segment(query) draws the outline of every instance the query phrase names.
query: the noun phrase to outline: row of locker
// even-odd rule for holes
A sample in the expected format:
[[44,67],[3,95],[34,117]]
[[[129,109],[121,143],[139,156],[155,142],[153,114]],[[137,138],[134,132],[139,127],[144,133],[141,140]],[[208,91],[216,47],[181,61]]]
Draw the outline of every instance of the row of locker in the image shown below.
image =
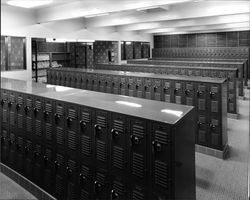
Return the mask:
[[[34,95],[1,89],[1,108],[3,112],[1,120],[1,154],[2,162],[18,172],[60,200],[67,199],[83,200],[94,199],[131,199],[135,200],[152,199],[173,199],[186,198],[195,199],[195,175],[194,146],[195,114],[194,109],[172,128],[172,124],[158,122],[98,109]],[[182,177],[175,174],[184,172],[188,174]],[[183,191],[183,182],[188,192]],[[175,165],[179,161],[182,167]],[[186,130],[189,134],[183,134]],[[182,136],[182,140],[176,139]]]
[[[128,63],[133,64],[155,65],[159,65],[169,67],[169,66],[184,67],[184,68],[187,66],[194,68],[203,68],[201,67],[208,68],[218,68],[218,70],[224,71],[223,68],[228,69],[233,69],[237,68],[238,70],[237,76],[236,77],[238,80],[239,96],[244,96],[244,83],[248,82],[247,81],[247,79],[244,75],[244,67],[243,63],[241,64],[231,64],[217,63],[199,62],[201,63],[197,62],[177,61],[155,60],[146,60],[142,61],[140,60],[137,60],[133,61],[128,61]],[[203,75],[204,75],[206,76],[207,75],[203,73]],[[215,73],[213,76],[214,76],[217,74]],[[217,77],[220,77],[220,73],[219,76]]]
[[132,64],[114,65],[116,64],[96,64],[95,67],[96,69],[107,70],[112,70],[137,72],[141,72],[161,74],[176,75],[180,75],[200,77],[225,78],[227,79],[228,106],[227,111],[229,113],[236,114],[237,116],[239,110],[238,99],[237,76],[238,70],[235,68],[229,68],[231,69],[223,68],[215,68],[191,67],[169,66],[164,66],[158,65],[154,66],[150,65]]
[[227,85],[225,79],[209,79],[195,80],[191,78],[175,77],[158,75],[143,73],[122,73],[117,71],[91,70],[62,68],[60,69],[48,69],[47,83],[77,88],[109,93],[142,98],[173,103],[195,106],[196,111],[198,114],[198,121],[199,127],[196,133],[196,142],[201,145],[220,150],[224,148],[227,139]]

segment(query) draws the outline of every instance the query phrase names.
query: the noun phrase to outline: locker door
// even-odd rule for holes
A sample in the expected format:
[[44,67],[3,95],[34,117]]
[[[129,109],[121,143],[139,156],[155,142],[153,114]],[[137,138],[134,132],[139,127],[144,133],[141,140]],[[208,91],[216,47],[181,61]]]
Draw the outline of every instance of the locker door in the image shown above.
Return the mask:
[[131,97],[135,96],[134,78],[132,77],[128,77],[128,91],[127,96],[133,96]]
[[93,90],[94,91],[99,91],[99,82],[97,74],[93,74],[92,77],[92,82],[93,88],[92,86]]
[[53,137],[52,139],[53,133],[53,115],[52,117],[53,109],[53,104],[52,100],[46,98],[45,100],[44,98],[44,104],[43,109],[44,107],[43,116],[44,114],[42,122],[44,123],[42,125],[44,129],[44,142],[49,145],[52,145]]
[[109,146],[108,141],[109,135],[108,131],[109,117],[109,113],[104,111],[98,110],[96,110],[95,112],[94,129],[95,141],[94,147],[96,148],[95,151],[95,165],[104,169],[107,169],[108,167],[108,162]]
[[1,90],[1,99],[2,113],[1,122],[2,126],[8,127],[8,94],[7,90]]
[[70,87],[76,88],[77,84],[77,78],[76,74],[78,73],[74,72],[71,72],[70,75],[71,78]]
[[99,78],[98,83],[99,81],[99,91],[102,92],[106,92],[105,78],[105,75],[100,75]]
[[56,103],[55,101],[55,107],[54,122],[55,134],[55,138],[56,148],[64,149],[65,137],[64,133],[65,125],[65,108],[65,104],[61,102],[57,101]]
[[20,173],[30,180],[32,180],[33,176],[33,144],[31,140],[27,139],[25,142],[24,151],[24,173]]
[[194,106],[195,104],[195,97],[194,88],[194,84],[192,82],[188,82],[186,83],[185,84],[185,103],[184,103],[185,105]]
[[2,125],[1,128],[1,162],[9,166],[9,149],[8,144],[9,136],[8,129],[3,127]]
[[153,79],[153,92],[152,99],[155,100],[161,101],[162,99],[162,94],[161,96],[162,89],[161,80],[159,79],[160,80],[156,79]]
[[37,141],[41,141],[43,136],[42,135],[42,129],[43,113],[43,98],[38,97],[34,97],[34,99],[33,103],[34,107],[33,112],[34,112],[33,117],[34,133],[35,138]]
[[79,199],[82,200],[87,200],[92,199],[93,190],[94,186],[93,181],[93,173],[92,168],[88,165],[86,164],[84,160],[81,161],[80,170],[79,179],[80,191],[80,195]]
[[14,170],[15,168],[20,174],[24,174],[23,166],[24,162],[24,142],[23,137],[19,137],[21,136],[17,137],[16,145],[15,158],[15,163]]
[[116,172],[121,173],[125,175],[127,167],[126,164],[127,157],[126,148],[126,135],[125,128],[127,124],[126,123],[126,116],[124,116],[120,114],[112,113],[111,118],[111,129],[110,133],[111,149],[111,157],[110,168],[113,174]]
[[171,145],[171,131],[170,127],[164,124],[158,123],[154,123],[152,129],[152,140],[151,145],[152,143],[152,159],[151,163],[152,167],[151,172],[152,170],[152,183],[153,199],[160,199],[158,198],[167,199],[171,199],[172,195],[173,195],[171,191],[172,190],[171,185],[172,174],[171,169],[171,156],[172,152]]
[[221,135],[222,137],[222,132],[221,121],[220,116],[211,116],[209,124],[209,128],[210,136],[211,146],[214,148],[218,148],[216,149],[222,150],[222,140]]
[[132,181],[136,180],[140,182],[145,183],[148,181],[146,180],[148,167],[147,162],[148,164],[147,155],[147,134],[146,121],[143,121],[135,118],[130,120],[129,125],[129,130],[130,136],[129,134],[130,139],[129,146],[130,146],[129,153],[129,170],[131,177],[130,179],[132,183]]
[[64,76],[65,83],[62,85],[69,87],[70,87],[71,83],[71,73],[67,71],[63,71],[61,72],[62,76],[63,78]]
[[80,87],[78,88],[82,89],[86,89],[86,73],[78,73],[79,79],[78,77],[78,81],[80,85]]
[[183,103],[183,97],[182,99],[183,95],[183,83],[180,81],[174,81],[174,86],[175,84],[174,91],[174,103],[181,104]]
[[54,160],[53,151],[52,147],[46,146],[44,146],[43,154],[44,152],[43,159],[43,174],[41,179],[42,181],[42,188],[46,191],[51,194],[53,194],[53,189],[52,189],[54,185],[54,166]]
[[207,123],[208,123],[206,115],[202,114],[199,114],[198,117],[198,128],[197,132],[196,143],[206,146],[208,144]]
[[143,98],[144,93],[143,95],[143,88],[144,90],[143,86],[144,82],[143,84],[143,78],[141,78],[137,77],[136,80],[135,91],[136,89],[136,97]]
[[9,152],[9,160],[8,164],[9,162],[8,166],[13,169],[15,169],[16,159],[15,160],[16,154],[16,147],[15,145],[16,141],[16,137],[14,133],[15,132],[10,132],[9,141],[8,140],[9,146],[8,148]]
[[55,183],[54,186],[55,186],[54,191],[55,197],[58,199],[65,199],[65,159],[64,155],[60,152],[57,152],[55,158],[56,159],[54,163],[55,170],[54,168]]
[[43,161],[42,152],[42,148],[41,144],[36,144],[34,145],[33,158],[33,180],[37,185],[41,187],[43,185],[42,182],[43,170],[42,166],[43,162],[41,161]]
[[117,76],[112,76],[113,79],[112,84],[113,90],[113,94],[120,94],[120,86],[119,83],[120,85],[120,80],[118,79],[121,79]]
[[92,74],[88,73],[86,73],[86,89],[88,90],[92,90]]
[[197,76],[201,76],[201,70],[197,69],[194,71],[194,75]]
[[25,134],[24,125],[24,115],[25,117],[24,110],[24,97],[22,93],[17,93],[16,98],[17,96],[16,109],[16,127],[17,127],[15,131],[18,135],[22,135]]
[[113,176],[111,179],[110,184],[109,199],[112,200],[121,200],[128,199],[127,192],[127,188],[125,176]]
[[15,115],[16,117],[16,109],[15,105],[16,103],[16,94],[14,92],[10,91],[9,90],[8,101],[8,113],[9,125],[9,129],[11,130],[15,130],[16,120]]
[[214,114],[218,114],[220,107],[219,109],[220,103],[220,89],[219,85],[211,84],[210,87],[209,95],[210,97],[209,102],[210,100],[210,110],[209,108],[210,112],[212,112]]
[[108,174],[106,170],[97,169],[95,173],[94,180],[94,197],[93,199],[99,200],[104,199],[108,199],[109,193],[109,181]]
[[112,86],[112,80],[111,76],[106,76],[106,82],[105,80],[106,89],[106,93],[112,94],[113,93]]
[[180,69],[180,75],[186,75],[186,70],[184,69]]
[[126,77],[122,77],[121,75],[120,80],[120,94],[122,95],[126,95],[127,93],[127,87],[126,89],[127,84]]
[[92,125],[91,120],[93,117],[93,115],[90,108],[82,107],[81,106],[80,115],[80,124],[79,122],[80,130],[80,158],[84,160],[85,163],[89,165],[92,164],[93,164],[93,141],[94,137],[92,133],[93,133]]
[[129,199],[132,200],[140,200],[149,199],[147,195],[148,192],[146,188],[133,182],[132,182],[128,185],[130,185],[129,194]]
[[147,99],[151,99],[152,97],[152,85],[151,78],[145,78],[145,83],[144,87],[145,93],[145,98]]
[[33,115],[33,97],[30,95],[25,95],[24,100],[24,114],[25,112],[24,117],[25,115],[24,120],[26,135],[29,139],[32,139],[33,137],[33,130],[32,128],[33,124],[32,123],[33,119],[32,121]]
[[67,161],[66,172],[66,176],[67,180],[66,184],[67,184],[66,188],[67,192],[66,199],[74,200],[78,200],[77,195],[78,190],[77,185],[77,181],[78,173],[77,163],[75,159],[70,159],[70,157]]
[[172,96],[171,91],[172,85],[170,79],[169,81],[165,80],[163,82],[163,95],[164,93],[163,97],[163,101],[168,102],[168,103],[172,102],[171,97]]

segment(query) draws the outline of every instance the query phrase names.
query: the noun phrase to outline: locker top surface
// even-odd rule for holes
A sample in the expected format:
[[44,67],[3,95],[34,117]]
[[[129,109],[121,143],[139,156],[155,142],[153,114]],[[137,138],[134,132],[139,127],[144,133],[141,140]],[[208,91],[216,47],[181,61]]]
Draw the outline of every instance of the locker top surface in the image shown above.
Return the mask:
[[34,95],[55,100],[63,101],[63,102],[85,106],[108,111],[136,117],[150,120],[169,124],[173,125],[177,123],[193,109],[195,108],[192,106],[181,105],[156,101],[137,98],[120,95],[116,95],[97,92],[72,88],[68,87],[45,84],[39,83],[35,83],[31,81],[25,81],[6,78],[1,78],[1,89],[10,90],[30,95]]
[[48,70],[68,71],[69,72],[77,72],[97,74],[114,75],[120,76],[124,76],[131,77],[131,76],[138,77],[149,78],[156,79],[160,79],[186,81],[195,82],[214,83],[218,83],[220,84],[225,82],[228,80],[225,78],[219,78],[201,77],[197,76],[173,75],[160,74],[150,73],[137,72],[123,71],[101,70],[100,70],[90,69],[92,70],[87,69],[83,69],[65,68],[54,68]]
[[178,66],[172,65],[168,65],[160,64],[162,65],[147,64],[151,62],[148,62],[146,59],[145,64],[139,64],[135,63],[137,64],[132,63],[124,64],[115,64],[99,63],[96,65],[103,65],[124,66],[124,67],[129,66],[133,66],[137,67],[135,66],[142,67],[155,67],[170,68],[177,69],[175,68],[192,69],[198,69],[207,70],[211,70],[222,71],[220,70],[227,71],[235,71],[239,70],[235,67],[231,68],[215,67],[200,67],[186,66],[182,66],[176,65]]

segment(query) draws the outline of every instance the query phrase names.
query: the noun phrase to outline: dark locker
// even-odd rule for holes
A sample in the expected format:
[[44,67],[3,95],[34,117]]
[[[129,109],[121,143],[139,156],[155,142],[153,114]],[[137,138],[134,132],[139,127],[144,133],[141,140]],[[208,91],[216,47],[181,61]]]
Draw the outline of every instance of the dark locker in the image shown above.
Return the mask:
[[171,92],[172,94],[171,90],[172,86],[172,82],[170,81],[165,81],[164,79],[163,84],[163,101],[168,102],[168,103],[172,102],[171,97],[172,95]]
[[23,137],[20,137],[20,136],[16,138],[16,143],[15,160],[15,164],[14,169],[20,173],[20,174],[24,174],[24,170],[23,166],[24,162],[24,141]]
[[194,84],[191,82],[186,82],[184,86],[185,87],[184,92],[185,96],[185,100],[184,104],[187,105],[191,106],[195,106],[195,93],[194,89],[195,91]]
[[83,89],[82,85],[83,81],[82,83],[82,76],[81,78],[82,74],[83,73],[75,73],[75,88]]
[[20,93],[16,93],[16,99],[17,97],[16,104],[16,122],[17,128],[15,132],[19,135],[21,135],[25,134],[24,125],[24,115],[25,117],[24,110],[24,95]]
[[1,162],[7,165],[9,165],[9,143],[8,145],[9,136],[8,129],[3,127],[2,125],[1,128],[1,152],[0,150],[1,154]]
[[127,81],[125,76],[120,76],[120,94],[123,95],[127,95]]
[[12,131],[13,130],[15,129],[16,121],[16,109],[15,104],[16,106],[16,94],[14,92],[10,91],[9,90],[8,99],[8,113],[9,127]]
[[8,94],[7,90],[2,90],[1,93],[1,99],[2,113],[1,122],[2,126],[8,127],[9,123],[8,122]]
[[81,87],[79,88],[83,89],[86,89],[87,88],[86,83],[87,85],[86,78],[86,74],[84,73],[80,73],[78,74],[80,77],[79,81],[80,79],[80,83]]
[[142,87],[144,87],[144,83],[143,78],[139,77],[137,77],[135,81],[136,81],[135,90],[136,90],[135,95],[135,97],[143,98],[144,93],[143,92],[144,88]]
[[87,72],[85,77],[86,79],[86,89],[88,90],[92,90],[93,86],[92,88],[94,82],[93,81],[92,74],[88,73]]
[[108,140],[109,136],[109,131],[108,127],[109,121],[109,113],[104,111],[98,110],[95,111],[94,126],[94,132],[95,140],[94,138],[95,156],[95,165],[104,169],[106,169],[108,168],[108,164],[109,148]]
[[111,143],[110,148],[111,146],[110,157],[111,155],[110,170],[112,171],[112,175],[114,172],[125,173],[126,173],[127,166],[126,165],[127,162],[126,141],[127,136],[125,128],[127,125],[126,120],[126,116],[120,115],[122,114],[117,114],[113,113],[111,117],[110,132],[110,136],[109,136]]
[[33,97],[30,95],[25,95],[24,100],[24,126],[26,134],[26,136],[30,139],[34,138],[33,137],[33,127],[32,129],[33,125]]
[[54,118],[53,113],[53,101],[47,98],[45,100],[44,98],[43,113],[43,117],[42,124],[44,132],[44,140],[45,144],[50,145],[52,145],[53,139],[53,132],[54,134],[53,125]]
[[[78,200],[77,194],[78,192],[77,184],[78,180],[77,181],[78,175],[78,169],[76,159],[77,158],[73,159],[69,158],[67,161],[66,166],[66,180],[67,178],[66,187],[66,198],[64,199],[77,200]],[[73,157],[78,157],[74,155]]]
[[222,143],[221,137],[222,129],[222,128],[220,124],[221,124],[220,120],[221,120],[219,116],[218,117],[214,116],[211,116],[210,122],[209,125],[210,138],[211,142],[211,146],[214,148],[220,149],[221,151]]
[[57,152],[55,156],[54,167],[54,174],[55,178],[54,189],[54,194],[57,199],[65,199],[65,157],[63,153],[61,152]]
[[127,192],[127,184],[125,176],[112,176],[110,183],[110,185],[109,198],[107,199],[114,200],[121,200],[128,199]]
[[105,75],[99,75],[98,79],[99,89],[98,91],[102,92],[106,92],[106,79],[105,81],[106,77]]
[[171,186],[172,172],[171,167],[172,169],[171,162],[171,143],[172,139],[170,127],[164,124],[156,123],[154,123],[152,129],[152,139],[151,143],[152,147],[152,158],[151,163],[152,167],[151,172],[152,170],[152,189],[153,193],[157,193],[157,195],[163,199],[169,199],[172,197],[171,190],[172,190]]
[[131,97],[135,96],[135,86],[134,77],[128,77],[128,87],[127,85],[128,89],[128,93],[125,95],[129,96],[133,96]]
[[161,80],[159,79],[155,79],[151,80],[153,81],[152,85],[153,83],[152,99],[154,100],[161,101],[162,99],[162,94],[161,96],[162,89]]
[[42,134],[43,130],[42,125],[44,115],[43,112],[43,98],[38,97],[34,97],[33,102],[34,107],[33,110],[33,122],[34,128],[33,135],[34,135],[36,140],[40,142],[41,141],[43,136]]
[[65,86],[70,87],[71,77],[70,76],[70,72],[68,71],[63,71],[61,72],[60,72],[62,76],[62,77],[63,82],[62,80],[63,84],[62,82],[63,86]]
[[141,200],[148,199],[148,192],[146,188],[142,185],[135,182],[130,182],[128,183],[129,185],[129,195],[128,193],[129,198],[127,199],[134,200]]
[[106,90],[105,92],[111,94],[113,93],[113,89],[112,86],[113,88],[112,83],[112,76],[107,75],[106,78],[105,82]]
[[92,77],[92,87],[93,91],[99,91],[99,86],[100,82],[99,84],[99,78],[97,74],[93,74]]
[[198,112],[204,112],[205,115],[205,110],[207,109],[206,100],[207,96],[206,95],[206,85],[204,84],[198,84],[197,87],[197,104]]
[[219,101],[220,95],[219,97],[220,91],[220,87],[219,89],[218,85],[215,85],[211,84],[210,87],[209,95],[210,97],[210,111],[213,113],[218,113],[219,109]]
[[120,94],[120,77],[118,76],[112,76],[113,80],[112,81],[113,94]]
[[94,178],[94,183],[93,188],[94,186],[94,190],[93,195],[94,193],[93,199],[108,199],[109,195],[109,176],[107,171],[102,169],[98,168],[95,173]]
[[80,123],[79,121],[80,131],[80,158],[84,160],[85,163],[89,165],[93,163],[93,141],[94,137],[93,133],[94,131],[92,126],[93,126],[91,121],[93,117],[93,115],[90,108],[82,107],[81,106],[80,117]]
[[53,153],[52,147],[46,146],[44,146],[43,153],[43,176],[41,177],[42,183],[42,187],[43,189],[51,194],[53,194],[54,178],[54,161],[55,161]]
[[61,102],[57,101],[56,100],[55,104],[54,125],[55,135],[55,140],[56,148],[64,149],[65,139],[65,120],[65,104]]
[[43,168],[42,145],[38,143],[36,143],[33,148],[33,180],[37,185],[41,187],[43,185],[42,182]]
[[92,199],[92,195],[94,188],[93,174],[92,167],[91,168],[88,164],[87,166],[84,160],[82,160],[80,165],[79,182],[79,187],[80,185],[79,192],[80,192],[79,197],[80,200],[87,200]]
[[174,81],[174,103],[181,104],[183,104],[183,83],[179,81]]
[[15,169],[16,161],[16,136],[14,132],[10,131],[9,139],[8,144],[9,155],[8,160],[8,166],[12,168],[13,169]]
[[207,131],[208,133],[207,126],[208,120],[206,115],[205,112],[202,116],[202,114],[198,116],[198,128],[197,132],[196,143],[202,145],[206,145],[204,146],[208,145],[208,136]]
[[34,179],[33,178],[33,150],[34,152],[33,148],[33,144],[32,140],[27,139],[25,142],[24,147],[24,161],[23,165],[24,169],[24,173],[20,173],[29,179],[30,180]]
[[71,77],[70,82],[70,87],[76,88],[77,82],[77,76],[76,78],[77,73],[73,72],[70,73],[70,79]]
[[145,78],[144,82],[145,81],[144,89],[145,91],[145,98],[147,99],[151,99],[152,97],[151,98],[152,94],[152,79],[150,78]]
[[129,147],[129,172],[131,175],[130,181],[137,179],[143,182],[146,182],[147,171],[148,169],[147,150],[147,130],[146,125],[147,125],[146,121],[143,121],[139,119],[133,118],[131,118],[129,124],[129,136],[130,140],[128,145]]

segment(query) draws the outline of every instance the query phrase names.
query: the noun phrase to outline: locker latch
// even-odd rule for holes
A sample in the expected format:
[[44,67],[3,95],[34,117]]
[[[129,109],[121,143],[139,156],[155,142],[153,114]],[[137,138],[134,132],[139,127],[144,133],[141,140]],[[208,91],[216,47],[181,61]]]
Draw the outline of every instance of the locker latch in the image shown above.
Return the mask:
[[100,183],[97,181],[94,182],[95,188],[95,192],[99,193],[99,191],[100,193],[102,188],[100,187],[102,187]]
[[211,129],[214,130],[215,130],[216,126],[211,123],[210,126]]
[[138,145],[139,143],[139,138],[137,136],[133,135],[130,136],[130,138],[133,146],[134,145]]
[[55,167],[55,169],[58,169],[60,165],[58,162],[59,161],[55,161],[54,163]]
[[56,123],[59,119],[60,117],[60,115],[56,113],[54,115]]
[[44,162],[47,162],[49,160],[47,156],[43,156]]
[[30,107],[29,106],[25,106],[25,113],[27,114],[29,111]]
[[188,90],[185,90],[185,94],[188,95],[189,95],[190,91],[191,90],[186,89]]
[[16,104],[16,110],[19,110],[21,108],[21,104]]
[[85,128],[86,126],[86,122],[85,122],[82,120],[81,119],[80,124],[81,128]]
[[197,95],[200,96],[204,93],[203,92],[198,90],[197,91]]
[[113,138],[117,138],[119,136],[119,132],[114,129],[111,130],[112,137],[113,135]]
[[99,125],[98,124],[94,125],[94,126],[96,133],[101,133],[102,127]]
[[40,111],[39,110],[38,108],[34,108],[34,114],[36,114]]
[[9,145],[10,147],[13,143],[14,145],[14,141],[10,139],[9,140]]
[[117,199],[119,195],[113,188],[111,191],[111,199],[114,200],[112,199]]
[[73,119],[69,117],[66,118],[67,122],[67,125],[70,126],[71,122],[72,124]]
[[8,105],[10,108],[13,104],[13,102],[9,101],[8,104]]
[[80,182],[81,184],[85,184],[86,182],[86,177],[81,173],[80,172],[79,179],[80,177]]
[[214,92],[210,92],[210,96],[211,98],[216,94]]
[[153,149],[158,152],[161,152],[162,148],[162,146],[159,142],[155,141],[152,141]]
[[49,112],[45,110],[43,113],[44,113],[44,117],[47,118],[49,116]]
[[5,103],[6,101],[7,100],[2,99],[1,102],[2,107]]
[[154,91],[155,91],[159,88],[157,86],[154,86]]

